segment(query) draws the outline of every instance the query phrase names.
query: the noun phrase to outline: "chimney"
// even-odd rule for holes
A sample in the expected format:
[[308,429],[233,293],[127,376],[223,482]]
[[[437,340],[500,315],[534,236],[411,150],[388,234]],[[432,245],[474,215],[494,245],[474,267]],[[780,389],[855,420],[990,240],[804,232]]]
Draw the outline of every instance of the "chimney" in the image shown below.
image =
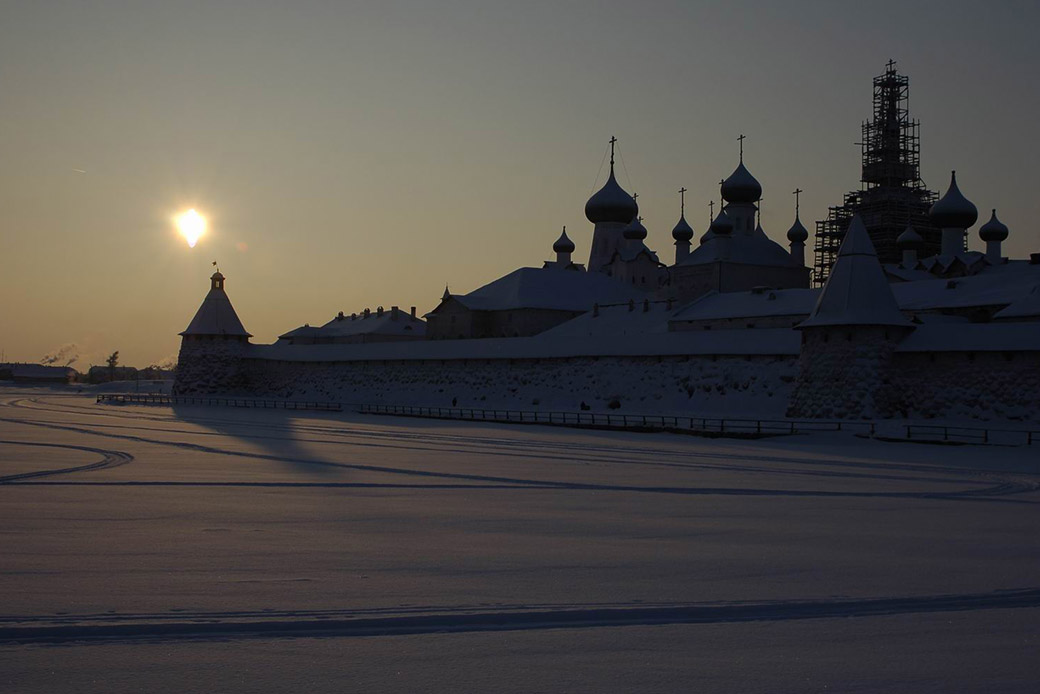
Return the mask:
[[391,309],[391,320],[395,321],[398,320],[399,308],[398,306],[392,306]]
[[410,315],[412,319],[416,319],[416,308],[415,306],[411,306],[410,311]]

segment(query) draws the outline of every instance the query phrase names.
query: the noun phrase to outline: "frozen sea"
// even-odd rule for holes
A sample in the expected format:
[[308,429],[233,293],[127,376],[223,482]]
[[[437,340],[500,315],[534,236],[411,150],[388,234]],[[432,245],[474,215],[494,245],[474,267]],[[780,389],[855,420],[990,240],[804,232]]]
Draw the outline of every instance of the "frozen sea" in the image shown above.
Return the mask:
[[1040,447],[946,446],[883,442],[834,433],[740,440],[264,410],[98,405],[87,395],[0,387],[0,692],[28,692],[1036,692],[1040,683]]

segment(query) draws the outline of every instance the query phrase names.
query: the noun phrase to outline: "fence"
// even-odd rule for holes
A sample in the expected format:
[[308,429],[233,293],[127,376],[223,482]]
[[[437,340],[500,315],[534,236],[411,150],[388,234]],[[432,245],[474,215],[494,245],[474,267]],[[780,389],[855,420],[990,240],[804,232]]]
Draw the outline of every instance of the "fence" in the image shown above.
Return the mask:
[[162,405],[200,405],[268,409],[305,410],[339,412],[343,409],[340,403],[273,400],[238,398],[190,396],[177,396],[161,394],[98,394],[97,403],[107,402],[127,404]]
[[692,432],[714,434],[749,435],[778,435],[812,431],[849,431],[874,435],[876,430],[873,422],[822,421],[812,420],[765,420],[730,418],[713,418],[690,416],[554,411],[466,408],[451,408],[391,405],[360,405],[361,414],[374,414],[506,423],[540,424],[586,428]]
[[911,440],[955,442],[960,443],[979,443],[983,444],[994,443],[1022,444],[1029,445],[1040,442],[1040,431],[980,428],[959,426],[906,424],[905,429],[906,439]]
[[[127,393],[97,395],[97,402],[154,405],[200,405],[266,409],[304,410],[331,412],[354,411],[364,414],[388,415],[502,423],[537,424],[585,428],[643,431],[666,431],[739,436],[783,435],[816,431],[849,432],[877,436],[878,422],[814,420],[767,420],[666,415],[608,413],[584,411],[548,411],[362,404],[241,398],[167,395],[162,394]],[[1040,431],[983,428],[962,426],[907,424],[901,426],[907,440],[987,444],[1032,445],[1040,442]]]

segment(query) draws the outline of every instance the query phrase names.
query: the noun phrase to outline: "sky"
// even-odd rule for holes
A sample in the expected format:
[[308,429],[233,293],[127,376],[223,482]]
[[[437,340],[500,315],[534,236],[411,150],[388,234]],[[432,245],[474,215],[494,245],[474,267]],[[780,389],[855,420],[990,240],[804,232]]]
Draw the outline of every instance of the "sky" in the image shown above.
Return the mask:
[[[1018,258],[1040,250],[1037,137],[1040,3],[1030,2],[481,2],[471,0],[351,2],[0,2],[0,349],[7,360],[34,361],[71,343],[81,370],[119,349],[122,363],[141,366],[173,358],[184,330],[208,289],[214,259],[227,277],[227,292],[255,342],[269,342],[291,328],[376,306],[435,308],[446,284],[455,294],[470,291],[521,266],[540,266],[565,224],[583,263],[593,235],[582,209],[605,178],[604,156],[610,136],[619,137],[619,182],[638,194],[649,245],[670,259],[681,186],[687,188],[687,217],[699,237],[707,225],[708,202],[737,164],[739,134],[745,134],[745,162],[764,187],[762,224],[782,244],[794,213],[793,189],[801,187],[801,218],[809,227],[859,184],[859,124],[871,114],[871,81],[891,58],[910,79],[910,113],[921,121],[922,177],[932,190],[946,190],[951,168],[985,222],[994,206],[1011,231],[1005,253]],[[192,249],[177,235],[171,217],[191,207],[208,217],[209,231]],[[975,226],[968,245],[981,249]]]

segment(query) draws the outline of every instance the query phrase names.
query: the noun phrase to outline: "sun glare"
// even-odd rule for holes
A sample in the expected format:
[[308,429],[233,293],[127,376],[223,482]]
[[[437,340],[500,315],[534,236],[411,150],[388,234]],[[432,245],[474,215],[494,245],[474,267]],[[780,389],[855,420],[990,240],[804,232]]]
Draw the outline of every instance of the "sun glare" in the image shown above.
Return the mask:
[[193,208],[175,217],[175,223],[179,232],[185,239],[190,247],[194,248],[201,236],[205,233],[207,224],[206,219]]

